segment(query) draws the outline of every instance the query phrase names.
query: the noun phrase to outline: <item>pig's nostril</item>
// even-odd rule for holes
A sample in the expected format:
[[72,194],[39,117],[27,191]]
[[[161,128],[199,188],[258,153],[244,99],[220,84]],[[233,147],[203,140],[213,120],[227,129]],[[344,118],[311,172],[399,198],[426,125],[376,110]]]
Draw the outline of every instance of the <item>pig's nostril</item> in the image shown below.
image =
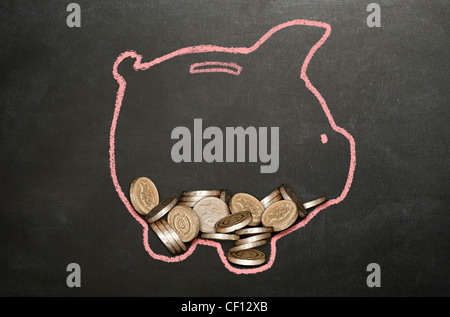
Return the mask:
[[209,61],[205,62],[195,63],[190,66],[189,72],[192,74],[199,73],[203,73],[222,72],[231,74],[237,76],[241,73],[243,67],[235,63],[227,62]]
[[328,142],[328,139],[326,134],[322,134],[321,137],[321,141],[324,145],[325,144]]

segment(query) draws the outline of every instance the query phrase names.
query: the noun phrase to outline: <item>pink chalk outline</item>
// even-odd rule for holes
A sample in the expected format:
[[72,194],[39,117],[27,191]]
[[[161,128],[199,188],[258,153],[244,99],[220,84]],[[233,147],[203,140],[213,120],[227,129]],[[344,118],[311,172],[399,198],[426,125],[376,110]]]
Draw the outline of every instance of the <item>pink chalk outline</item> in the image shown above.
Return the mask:
[[[266,33],[251,47],[226,47],[211,45],[201,45],[182,48],[146,63],[142,63],[142,56],[133,51],[126,51],[118,56],[113,66],[113,75],[119,85],[116,97],[115,108],[110,131],[110,146],[109,153],[111,177],[115,188],[120,198],[129,212],[143,227],[143,244],[145,249],[152,258],[166,262],[180,262],[189,257],[195,250],[198,244],[215,247],[222,262],[229,271],[238,274],[254,274],[270,269],[274,263],[276,255],[276,244],[278,240],[304,226],[322,210],[339,203],[346,197],[351,186],[356,165],[356,157],[355,142],[351,134],[336,124],[324,98],[312,84],[306,74],[307,67],[316,51],[324,44],[331,32],[331,26],[326,23],[299,19],[286,22],[275,26]],[[170,257],[154,253],[148,244],[148,224],[136,213],[119,184],[115,164],[115,134],[118,120],[126,87],[126,81],[118,72],[118,66],[125,58],[132,58],[136,59],[133,66],[135,70],[146,70],[153,66],[175,57],[184,55],[211,52],[221,52],[237,54],[250,54],[256,50],[275,33],[290,26],[311,26],[325,29],[325,32],[318,42],[311,48],[301,67],[300,78],[305,82],[305,86],[313,93],[318,100],[333,130],[343,135],[349,141],[350,151],[349,173],[343,190],[337,198],[330,199],[310,212],[304,219],[294,226],[273,236],[271,240],[271,252],[267,262],[259,267],[246,269],[233,267],[227,260],[220,243],[198,238],[193,241],[188,251],[178,256]]]

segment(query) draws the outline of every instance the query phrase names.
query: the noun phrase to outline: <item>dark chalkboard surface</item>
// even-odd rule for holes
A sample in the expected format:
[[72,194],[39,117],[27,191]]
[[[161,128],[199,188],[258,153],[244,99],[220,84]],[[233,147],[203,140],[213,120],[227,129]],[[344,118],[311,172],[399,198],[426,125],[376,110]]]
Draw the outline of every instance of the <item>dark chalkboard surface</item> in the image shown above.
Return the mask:
[[[4,296],[434,296],[450,296],[449,136],[448,79],[449,74],[449,5],[447,1],[379,1],[381,27],[368,27],[369,2],[329,1],[78,1],[82,27],[67,26],[69,1],[3,1],[0,5],[2,43],[0,52],[2,74],[0,96],[1,137],[0,262],[0,294]],[[267,254],[268,263],[257,269],[227,264],[217,247],[189,242],[189,256],[173,257],[150,229],[148,233],[127,206],[129,185],[138,176],[147,176],[156,184],[161,199],[192,189],[229,189],[232,194],[245,192],[261,199],[282,183],[289,184],[305,202],[326,195],[329,202],[295,223],[297,229],[260,248]],[[172,150],[178,140],[170,137],[176,127],[186,127],[193,137],[200,121],[204,130],[213,126],[223,133],[223,162],[196,161],[193,139],[190,160],[177,163]],[[248,151],[242,161],[238,161],[239,144],[228,158],[226,128],[255,127],[259,141],[266,126],[268,143],[247,141],[244,150],[256,149],[253,161]],[[81,287],[67,286],[68,264],[78,263],[81,274]],[[379,264],[381,287],[367,286],[370,263]],[[265,145],[271,156],[272,170],[263,173],[260,167],[269,165],[260,151]],[[221,242],[225,255],[232,242]],[[277,127],[278,139],[269,139]]]

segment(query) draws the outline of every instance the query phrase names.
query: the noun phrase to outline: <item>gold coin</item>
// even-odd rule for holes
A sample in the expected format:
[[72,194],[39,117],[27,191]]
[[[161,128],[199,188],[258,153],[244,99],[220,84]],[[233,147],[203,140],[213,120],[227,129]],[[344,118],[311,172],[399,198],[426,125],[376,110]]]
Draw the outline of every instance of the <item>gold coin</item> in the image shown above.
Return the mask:
[[134,180],[130,186],[130,197],[131,203],[136,211],[141,215],[145,215],[154,207],[159,203],[159,196],[158,191],[154,183],[149,179],[145,177],[139,177]]
[[298,216],[298,211],[297,207],[295,203],[289,200],[282,200],[277,202],[276,202],[267,208],[264,212],[262,216],[262,224],[265,226],[269,226],[273,227],[274,231],[281,231],[287,228],[293,224],[296,220]]
[[227,216],[219,220],[215,225],[216,231],[220,233],[229,233],[242,228],[244,227],[252,221],[252,216],[250,212],[248,211],[244,211],[240,212],[237,212]]
[[236,251],[232,251],[228,252],[227,258],[229,262],[240,265],[249,266],[255,266],[263,264],[266,260],[266,256],[265,255],[262,251],[251,249],[245,249],[247,250]]
[[150,223],[150,225],[152,229],[163,243],[166,247],[172,254],[176,254],[177,253],[175,249],[166,237],[161,231],[157,225],[156,223]]
[[252,220],[249,224],[249,226],[258,226],[261,222],[261,218],[263,211],[264,213],[264,208],[260,201],[253,196],[245,193],[236,193],[230,200],[230,208],[232,213],[243,211],[250,211],[252,215]]
[[211,233],[215,232],[215,226],[216,222],[230,214],[229,209],[226,203],[220,199],[215,197],[206,197],[199,201],[194,205],[193,209],[197,215],[198,219],[199,219],[200,231],[204,233]]
[[235,245],[240,245],[249,243],[257,241],[266,239],[271,237],[271,233],[263,233],[261,234],[253,235],[249,237],[242,239],[237,240],[235,243]]
[[304,203],[303,205],[305,209],[308,209],[319,205],[326,201],[326,197],[324,196],[308,202]]
[[182,196],[220,196],[220,190],[195,190],[191,191],[184,191],[182,192]]
[[280,194],[280,191],[278,187],[277,189],[276,189],[271,193],[264,198],[260,201],[262,205],[264,205],[268,203],[270,201],[275,197]]
[[263,204],[263,207],[266,209],[272,204],[275,202],[280,200],[284,198],[280,195],[282,194],[278,194],[265,204]]
[[265,239],[261,240],[260,240],[239,245],[233,247],[228,250],[231,251],[237,251],[254,248],[257,247],[264,245],[267,243],[267,240],[263,240]]
[[186,246],[183,242],[180,237],[165,219],[161,219],[160,221],[165,227],[169,233],[173,238],[182,251],[187,251],[187,247]]
[[145,216],[145,220],[149,223],[155,222],[161,218],[173,208],[176,204],[178,200],[176,196],[170,196],[149,211],[147,215]]
[[199,222],[198,218],[196,214],[191,207],[184,205],[177,205],[170,210],[167,217],[168,222],[175,231],[180,237],[183,242],[187,242],[191,241],[196,238],[199,232]]
[[303,218],[306,216],[306,208],[305,208],[303,203],[297,195],[293,190],[292,188],[285,184],[280,185],[280,192],[282,196],[284,199],[293,201],[297,206],[298,212],[300,217]]
[[271,227],[252,227],[250,228],[246,228],[240,229],[235,232],[238,235],[243,235],[258,234],[262,233],[273,232],[273,228]]
[[228,204],[231,197],[231,192],[228,190],[221,190],[220,195],[220,197],[219,198],[223,200],[226,204]]
[[220,233],[203,233],[202,235],[201,233],[201,238],[207,239],[222,240],[232,240],[234,241],[239,239],[239,236],[234,234]]
[[158,228],[162,233],[168,241],[171,246],[175,249],[176,253],[182,253],[182,251],[181,247],[177,244],[175,240],[168,230],[164,225],[160,219],[159,221],[155,222]]

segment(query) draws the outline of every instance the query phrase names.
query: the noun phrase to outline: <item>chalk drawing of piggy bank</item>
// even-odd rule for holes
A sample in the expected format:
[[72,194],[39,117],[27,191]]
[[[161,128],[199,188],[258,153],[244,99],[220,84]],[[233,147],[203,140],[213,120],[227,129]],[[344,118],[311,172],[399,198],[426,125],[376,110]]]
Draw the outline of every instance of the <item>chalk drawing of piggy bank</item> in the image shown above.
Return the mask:
[[[279,239],[305,226],[321,211],[344,200],[350,190],[356,165],[355,141],[349,132],[337,125],[324,98],[307,76],[307,70],[313,56],[331,34],[331,27],[327,23],[299,19],[286,22],[272,28],[249,47],[228,47],[213,45],[200,45],[181,48],[147,62],[136,51],[126,51],[118,56],[113,66],[113,75],[118,84],[113,118],[110,130],[109,148],[110,172],[115,190],[128,211],[143,227],[143,244],[145,249],[152,258],[166,262],[180,262],[192,255],[198,245],[214,247],[226,269],[236,274],[252,274],[262,272],[273,266],[277,252],[276,244]],[[341,169],[345,179],[337,192],[336,198],[329,198],[325,203],[314,208],[305,217],[289,228],[273,235],[270,241],[270,254],[263,265],[250,268],[237,267],[230,264],[221,244],[215,241],[198,238],[193,241],[186,252],[176,256],[168,256],[156,253],[150,246],[148,237],[149,225],[134,209],[126,194],[130,182],[119,184],[120,171],[116,157],[127,140],[120,139],[120,119],[130,122],[143,120],[162,129],[179,125],[177,119],[193,121],[192,108],[202,112],[211,111],[221,119],[235,120],[234,125],[244,118],[251,122],[265,116],[266,124],[278,120],[275,113],[261,113],[253,115],[246,104],[255,99],[262,103],[266,100],[275,101],[270,94],[293,92],[305,90],[302,98],[310,98],[309,104],[314,101],[328,130],[317,137],[321,146],[325,148],[334,134],[344,140],[346,157],[345,168]],[[259,54],[271,39],[281,32],[296,27],[306,27],[320,30],[321,37],[309,50],[296,69],[277,72],[282,77],[292,71],[295,76],[293,85],[282,86],[270,84],[270,75],[266,76],[264,70],[269,74],[274,63],[267,60],[259,60]],[[181,68],[179,73],[170,78],[168,86],[164,86],[170,93],[157,91],[147,97],[145,92],[153,90],[150,84],[144,91],[132,90],[139,82],[131,82],[122,74],[123,65],[132,63],[133,72],[145,74],[147,70],[153,70],[157,76],[166,77],[164,65],[172,63],[171,70]],[[294,104],[289,109],[283,105],[272,105],[279,112],[286,108],[283,121],[286,125],[275,123],[280,129],[280,135],[289,126],[289,134],[282,137],[301,149],[302,137],[309,130],[294,123],[304,120],[315,121],[306,115],[296,118],[299,108]],[[160,106],[151,108],[153,119],[143,118],[138,111],[134,117],[125,117],[120,114],[134,103],[156,101]],[[223,92],[243,87],[237,80],[251,73],[244,59],[251,57],[258,67],[253,68],[252,76],[262,79],[256,85],[258,89],[246,88],[239,94]],[[280,161],[280,173],[283,173],[283,166],[289,165],[289,169],[284,171],[285,175],[291,177],[301,177],[296,175],[298,162],[295,157],[301,154],[294,151],[294,157],[289,158],[289,164]],[[185,105],[182,98],[177,92],[190,85],[190,89],[201,105]],[[216,169],[221,178],[230,173],[228,166]],[[170,139],[146,146],[157,150]],[[248,180],[249,184],[258,184],[267,180],[263,174],[262,179]],[[158,116],[168,112],[177,113],[160,121]],[[221,76],[220,87],[214,82],[215,77],[200,77],[202,76]],[[127,96],[134,93],[136,97],[125,102]],[[181,104],[174,109],[169,109],[170,104]],[[146,161],[138,159],[132,161],[136,164]],[[284,179],[280,183],[292,183]],[[139,138],[146,139],[137,131]],[[276,165],[271,172],[279,170]],[[158,166],[159,171],[165,167]],[[249,168],[245,164],[242,169]],[[285,156],[282,152],[280,158]]]

